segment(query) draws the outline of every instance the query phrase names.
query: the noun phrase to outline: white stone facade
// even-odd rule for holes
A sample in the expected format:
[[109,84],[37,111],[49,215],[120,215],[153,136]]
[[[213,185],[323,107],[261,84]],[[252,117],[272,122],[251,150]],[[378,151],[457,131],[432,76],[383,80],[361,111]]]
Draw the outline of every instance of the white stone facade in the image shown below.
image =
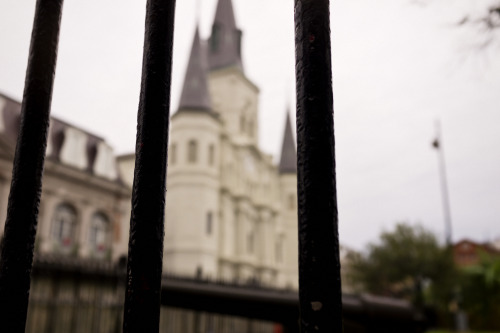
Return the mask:
[[[223,111],[206,112],[186,109],[178,111],[171,119],[167,181],[164,262],[164,272],[187,276],[198,276],[244,283],[252,282],[281,287],[298,288],[297,204],[297,182],[295,173],[280,173],[277,165],[273,164],[271,156],[264,153],[257,146],[257,124],[256,120],[252,132],[240,125],[240,117],[257,120],[258,89],[234,68],[210,73],[209,82],[212,101]],[[134,155],[119,157],[123,179],[132,187]],[[243,101],[233,96],[244,96]]]
[[[245,76],[236,39],[227,37],[242,36],[235,24],[231,1],[219,0],[211,37],[205,42],[201,40],[197,29],[194,39],[179,108],[171,118],[169,138],[169,155],[167,178],[164,254],[164,272],[185,276],[216,279],[296,289],[298,285],[297,189],[295,147],[289,121],[282,149],[287,148],[287,157],[278,165],[273,164],[271,156],[264,153],[258,148],[258,106],[259,88]],[[134,155],[119,157],[120,169],[124,180],[132,187]],[[216,68],[211,67],[210,61],[217,64]]]
[[[295,168],[295,150],[289,120],[282,150],[287,151],[279,165],[274,164],[272,156],[264,153],[258,147],[258,108],[259,88],[245,76],[239,53],[241,32],[236,28],[230,0],[220,0],[218,6],[212,35],[208,41],[201,41],[196,33],[181,104],[171,119],[167,183],[163,272],[190,277],[199,277],[296,289],[298,285],[297,252],[297,184]],[[35,251],[41,253],[107,260],[116,260],[127,255],[131,204],[131,189],[133,181],[135,158],[134,154],[115,157],[111,148],[103,139],[52,117],[50,123]],[[0,95],[0,237],[3,233],[21,105],[8,97]],[[239,38],[225,38],[229,34]],[[217,51],[221,58],[213,56]]]
[[[118,177],[117,167],[112,149],[99,137],[51,117],[42,186],[42,190],[35,247],[35,253],[58,255],[114,261],[127,254],[130,213],[130,189]],[[0,95],[0,124],[5,126],[0,126],[0,237],[3,236],[12,172],[14,153],[19,124],[21,104],[5,96]]]

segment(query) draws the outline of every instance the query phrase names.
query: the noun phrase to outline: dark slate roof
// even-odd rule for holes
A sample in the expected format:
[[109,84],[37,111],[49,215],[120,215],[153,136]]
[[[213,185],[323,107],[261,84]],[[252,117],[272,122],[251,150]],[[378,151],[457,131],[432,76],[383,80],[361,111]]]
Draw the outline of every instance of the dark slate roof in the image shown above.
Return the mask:
[[236,29],[236,23],[232,4],[232,0],[219,0],[217,5],[216,14],[213,22],[225,26],[230,29]]
[[242,32],[236,26],[235,18],[232,4],[232,0],[219,0],[218,3],[212,29],[212,34],[209,40],[209,59],[210,69],[216,69],[226,67],[235,66],[243,71],[243,67],[241,57],[241,42]]
[[[65,140],[65,132],[67,128],[74,128],[84,133],[87,139],[86,146],[87,164],[86,168],[88,172],[92,173],[97,154],[97,148],[100,142],[104,142],[104,139],[83,129],[51,116],[50,119],[50,125],[47,140],[47,145],[51,140],[52,146],[52,152],[46,156],[47,159],[60,162],[60,153]],[[15,149],[19,130],[22,104],[19,102],[1,93],[0,94],[0,98],[3,98],[6,102],[3,109],[0,109],[0,117],[2,117],[5,125],[5,131],[0,134],[0,139],[7,139],[8,144],[11,145],[13,150]],[[120,182],[119,176],[115,181]]]
[[286,120],[284,137],[282,146],[281,157],[279,167],[279,173],[297,173],[297,159],[295,145],[295,141],[292,132],[292,128],[291,124],[289,111],[287,111],[287,116]]
[[179,104],[179,110],[184,109],[195,109],[210,110],[211,108],[207,79],[207,60],[205,46],[200,39],[198,26],[194,37],[189,61],[185,76],[183,88]]

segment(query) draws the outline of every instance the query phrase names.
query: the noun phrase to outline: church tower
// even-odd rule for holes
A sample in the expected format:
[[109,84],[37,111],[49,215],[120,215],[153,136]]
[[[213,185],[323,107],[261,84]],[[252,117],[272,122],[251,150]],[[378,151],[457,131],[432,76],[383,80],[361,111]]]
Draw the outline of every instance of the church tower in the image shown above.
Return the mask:
[[210,70],[234,66],[243,72],[243,67],[241,53],[242,32],[237,28],[232,4],[232,0],[219,0],[218,3],[214,20],[212,27],[212,32],[209,41],[209,54]]
[[279,169],[280,197],[281,212],[280,217],[280,226],[281,231],[278,235],[277,246],[277,261],[282,263],[282,270],[279,279],[280,284],[290,288],[298,289],[298,239],[297,192],[297,160],[295,142],[290,117],[290,111],[287,109],[286,121],[280,160]]
[[221,122],[217,114],[213,111],[208,87],[207,76],[208,67],[206,53],[206,44],[201,41],[198,28],[196,28],[180,101],[178,111],[172,116],[168,168],[166,204],[166,231],[164,255],[164,271],[189,276],[217,276],[218,217],[219,205],[220,169],[219,165]]
[[[170,125],[166,203],[165,215],[164,272],[189,277],[216,278],[239,283],[260,284],[266,286],[298,288],[297,252],[296,155],[291,121],[287,115],[280,165],[275,165],[272,156],[261,151],[258,146],[258,88],[245,76],[241,52],[241,31],[237,28],[231,0],[218,0],[211,36],[206,40],[201,39],[198,27],[195,32],[178,109],[171,119]],[[130,175],[127,179],[133,179],[133,154],[121,159],[121,169]]]
[[231,0],[219,0],[212,28],[212,32],[208,42],[208,56],[210,69],[209,82],[210,95],[213,96],[212,104],[215,111],[219,113],[229,133],[237,143],[258,146],[258,100],[259,88],[245,76],[243,67],[241,47],[242,33],[236,26],[235,17]]

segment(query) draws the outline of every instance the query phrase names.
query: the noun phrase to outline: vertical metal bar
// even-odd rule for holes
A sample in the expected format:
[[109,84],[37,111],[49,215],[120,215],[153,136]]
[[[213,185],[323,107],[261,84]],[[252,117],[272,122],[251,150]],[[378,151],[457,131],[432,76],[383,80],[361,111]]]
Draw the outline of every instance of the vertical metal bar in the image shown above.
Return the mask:
[[335,162],[333,118],[333,100],[331,70],[331,54],[329,8],[329,0],[295,0],[295,21],[297,117],[298,166],[299,270],[299,287],[300,323],[301,332],[342,332],[342,312],[338,228],[338,217],[336,191]]
[[123,332],[159,332],[160,300],[164,232],[164,219],[166,170],[170,99],[171,71],[175,5],[175,0],[148,0],[147,5],[142,76],[136,143],[136,157],[133,188],[128,257]]
[[51,102],[57,54],[58,43],[63,0],[38,0],[36,5],[21,113],[21,120],[13,166],[12,181],[8,203],[7,214],[1,251],[0,286],[0,311],[2,327],[5,332],[24,332],[25,328],[29,294],[31,269],[32,265],[41,190],[41,185],[45,154]]

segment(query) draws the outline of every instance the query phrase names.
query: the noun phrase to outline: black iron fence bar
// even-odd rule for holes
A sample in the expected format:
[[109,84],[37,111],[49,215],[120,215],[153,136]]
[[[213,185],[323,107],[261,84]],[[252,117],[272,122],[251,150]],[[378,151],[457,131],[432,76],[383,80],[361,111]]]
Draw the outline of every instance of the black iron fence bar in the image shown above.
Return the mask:
[[41,185],[48,131],[50,110],[56,62],[63,0],[37,0],[36,7],[21,112],[20,128],[15,153],[7,214],[1,251],[0,286],[0,311],[2,330],[6,332],[24,332],[26,320],[30,283],[30,278],[41,191]]
[[127,270],[127,282],[125,300],[123,332],[159,332],[160,300],[164,230],[164,215],[166,184],[167,152],[169,120],[172,53],[175,7],[175,0],[148,0],[147,5],[142,76],[136,143],[136,158],[134,175]]
[[295,21],[297,117],[298,209],[299,239],[299,289],[300,321],[301,332],[342,332],[342,312],[338,228],[338,217],[336,191],[333,115],[333,95],[332,88],[329,0],[295,0]]

